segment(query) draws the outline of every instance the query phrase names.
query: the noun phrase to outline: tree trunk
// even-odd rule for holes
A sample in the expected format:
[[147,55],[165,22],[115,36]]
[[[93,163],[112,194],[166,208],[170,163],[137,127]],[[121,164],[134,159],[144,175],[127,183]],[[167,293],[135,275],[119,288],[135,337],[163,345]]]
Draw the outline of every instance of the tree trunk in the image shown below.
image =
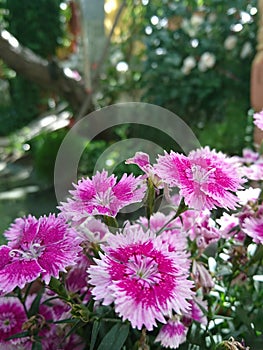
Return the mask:
[[87,91],[86,93],[82,80],[78,81],[68,77],[55,61],[50,62],[37,55],[29,49],[22,46],[10,33],[5,30],[0,32],[0,57],[8,66],[27,79],[50,91],[54,92],[68,101],[74,111],[77,112],[83,104],[84,100],[88,97]]

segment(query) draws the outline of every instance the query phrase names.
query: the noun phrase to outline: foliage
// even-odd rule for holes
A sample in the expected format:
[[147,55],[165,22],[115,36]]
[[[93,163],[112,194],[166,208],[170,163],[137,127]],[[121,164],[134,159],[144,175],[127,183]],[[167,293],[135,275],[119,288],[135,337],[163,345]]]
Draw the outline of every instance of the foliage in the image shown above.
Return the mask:
[[[122,100],[140,100],[162,106],[176,113],[190,125],[206,144],[231,153],[240,153],[244,146],[243,142],[246,131],[247,112],[250,106],[249,96],[250,84],[250,69],[256,47],[257,17],[256,0],[214,1],[206,1],[188,0],[182,1],[154,0],[141,2],[128,1],[125,17],[129,18],[127,26],[122,25],[119,37],[116,41],[109,59],[102,91],[98,96],[101,105],[115,102],[118,98]],[[233,124],[239,127],[235,141],[232,145],[222,140],[231,138],[230,134]],[[220,135],[216,132],[221,129]]]
[[[61,15],[60,0],[22,1],[2,0],[1,5],[3,13],[3,21],[7,30],[18,39],[21,44],[29,48],[41,56],[50,60],[54,57],[58,46],[61,45],[64,33],[63,30],[64,24],[60,21],[65,19]],[[1,116],[1,134],[6,135],[26,125],[36,117],[40,113],[47,108],[47,101],[50,93],[39,88],[39,86],[26,80],[13,72],[10,78],[10,70],[3,68],[3,76],[8,80],[10,87],[10,96],[11,100],[8,108],[5,107],[5,111]]]
[[32,154],[34,166],[34,170],[36,177],[46,184],[52,184],[53,182],[54,169],[57,153],[62,142],[67,132],[66,128],[56,131],[47,133],[43,132],[39,135],[34,138],[30,141],[30,145],[32,150]]
[[8,29],[19,41],[22,45],[26,46],[42,57],[49,57],[54,55],[63,34],[62,31],[60,15],[60,0],[40,0],[36,2],[6,0],[5,7],[7,11],[6,20]]

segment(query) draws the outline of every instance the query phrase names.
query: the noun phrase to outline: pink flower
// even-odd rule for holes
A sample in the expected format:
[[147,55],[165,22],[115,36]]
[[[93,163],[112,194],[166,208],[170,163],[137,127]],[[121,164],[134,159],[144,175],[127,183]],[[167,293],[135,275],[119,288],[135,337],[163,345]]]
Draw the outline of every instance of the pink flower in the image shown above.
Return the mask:
[[238,172],[237,166],[231,163],[230,159],[220,152],[218,153],[214,150],[210,150],[208,146],[191,152],[188,157],[171,151],[171,154],[166,153],[158,158],[155,168],[156,174],[172,187],[176,186],[180,188],[180,195],[184,197],[186,204],[195,209],[201,210],[206,208],[210,210],[217,206],[225,208],[233,209],[237,206],[238,200],[236,196],[232,193],[240,189],[243,182]]
[[212,277],[210,273],[202,263],[198,261],[194,260],[193,259],[192,274],[196,284],[196,288],[199,289],[200,287],[204,289],[206,291],[208,291],[213,288],[215,284],[214,283],[212,279]]
[[126,160],[125,163],[128,164],[135,164],[141,169],[157,188],[162,188],[163,184],[160,178],[155,174],[153,166],[150,163],[150,159],[149,155],[143,152],[136,152],[135,156]]
[[254,113],[254,123],[259,129],[263,130],[263,110],[258,113]]
[[99,220],[98,220],[93,217],[90,217],[87,219],[82,223],[75,228],[81,240],[91,243],[100,243],[104,242],[109,232],[108,226]]
[[[182,251],[186,250],[187,246],[187,239],[185,234],[181,228],[182,224],[179,218],[171,221],[174,214],[165,215],[161,212],[157,212],[150,217],[150,224],[146,217],[141,217],[138,221],[146,231],[149,227],[150,230],[158,235],[157,239],[161,245],[166,244],[169,251]],[[161,231],[159,235],[157,231]]]
[[196,219],[192,226],[189,230],[188,232],[189,234],[189,238],[196,241],[197,246],[200,251],[202,251],[207,248],[210,244],[217,242],[221,237],[219,230],[216,227],[215,221],[211,218],[210,213],[207,209],[203,211],[199,212],[200,214]]
[[155,342],[161,342],[161,345],[166,348],[176,349],[178,348],[180,344],[184,343],[186,340],[187,329],[184,325],[184,324],[177,320],[172,320],[172,319],[168,321],[168,323],[163,326],[162,327],[156,339],[155,338]]
[[62,204],[59,208],[67,219],[75,221],[79,221],[91,215],[105,215],[115,217],[122,208],[130,204],[141,201],[145,195],[146,185],[140,176],[136,178],[132,175],[124,174],[117,184],[117,179],[114,175],[108,176],[108,172],[104,170],[100,173],[98,172],[90,179],[88,178],[79,180],[78,184],[73,184],[75,190],[70,191],[72,198],[68,199],[68,201]]
[[27,319],[23,306],[17,298],[9,297],[0,297],[0,349],[8,349],[9,344],[11,349],[13,345],[25,342],[26,340],[25,338],[21,339],[5,340],[14,334],[22,332],[22,327],[24,323]]
[[259,153],[255,152],[252,150],[248,148],[244,148],[242,152],[243,157],[239,158],[239,159],[242,163],[249,164],[256,162],[259,158],[260,157]]
[[124,320],[129,319],[133,328],[141,329],[143,325],[150,331],[156,324],[156,320],[165,323],[164,315],[171,315],[173,310],[178,314],[188,309],[189,305],[188,301],[192,296],[191,286],[193,286],[192,282],[187,279],[188,273],[179,259],[179,263],[177,263],[177,253],[168,251],[167,246],[160,245],[156,238],[155,234],[149,231],[145,232],[137,226],[129,226],[124,229],[124,233],[109,236],[108,241],[108,246],[104,247],[105,254],[101,254],[101,260],[94,259],[97,265],[91,266],[88,271],[90,278],[90,284],[94,286],[92,293],[97,301],[103,300],[103,305],[108,305],[114,302],[115,306],[115,310]]
[[238,233],[239,227],[238,229],[239,221],[238,217],[237,217],[233,215],[234,214],[230,215],[224,212],[222,216],[218,219],[216,219],[216,221],[220,226],[220,233],[222,237],[227,239],[228,238],[233,236]]
[[247,177],[250,180],[257,181],[261,181],[263,178],[263,161],[261,157],[258,161],[251,165],[246,167],[242,167],[242,170],[243,176]]
[[88,277],[87,273],[87,269],[90,265],[91,261],[86,256],[82,254],[77,262],[77,264],[73,266],[67,274],[66,276],[65,283],[67,290],[71,293],[76,293],[80,292],[81,294],[85,294],[89,300],[90,294],[87,281]]
[[256,243],[258,243],[263,244],[263,215],[259,216],[261,217],[252,218],[254,217],[249,217],[245,219],[243,225],[242,229],[248,236],[252,237],[253,241]]
[[125,163],[128,164],[135,164],[147,174],[151,173],[152,171],[152,165],[150,164],[150,160],[149,155],[143,152],[136,152],[135,156],[126,160]]
[[4,245],[0,247],[0,291],[3,293],[10,293],[16,286],[23,288],[25,284],[33,281],[40,276],[48,284],[52,275],[57,279],[60,271],[66,271],[65,268],[74,264],[77,258],[78,253],[81,249],[79,245],[79,241],[76,238],[76,233],[68,227],[65,221],[62,217],[57,218],[50,214],[49,216],[40,217],[38,220],[33,216],[17,219],[4,234],[9,241],[8,246]]
[[206,326],[208,321],[206,315],[203,313],[206,312],[207,314],[208,304],[207,306],[207,301],[202,299],[201,297],[197,296],[190,300],[191,306],[192,306],[190,312],[189,312],[183,316],[182,322],[186,325],[190,325],[192,320],[193,320],[200,323]]

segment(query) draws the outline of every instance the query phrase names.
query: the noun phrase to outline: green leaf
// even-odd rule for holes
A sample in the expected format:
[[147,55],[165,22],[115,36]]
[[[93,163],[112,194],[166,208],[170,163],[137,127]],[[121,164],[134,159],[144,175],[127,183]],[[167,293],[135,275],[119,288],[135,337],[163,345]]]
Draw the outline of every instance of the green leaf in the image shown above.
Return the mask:
[[149,220],[154,211],[155,192],[155,189],[153,184],[151,180],[149,178],[148,183],[148,187],[147,204],[147,216],[148,220]]
[[70,318],[69,319],[65,319],[57,321],[53,321],[52,323],[57,324],[69,324],[73,323],[74,324],[78,322],[78,320]]
[[103,339],[98,348],[98,350],[110,350],[108,349],[120,350],[127,338],[129,331],[129,325],[127,324],[116,324],[106,335]]
[[52,276],[49,285],[50,289],[60,296],[62,299],[66,300],[70,300],[70,299],[66,290],[62,283],[57,279],[56,279],[53,277]]
[[95,349],[94,348],[97,337],[99,331],[100,325],[99,321],[95,320],[93,325],[91,338],[90,349],[91,350]]
[[35,341],[32,345],[32,346],[31,350],[42,350],[42,346],[41,342],[37,341]]
[[17,333],[7,338],[6,340],[16,339],[25,337],[29,336],[29,332],[28,331],[24,331],[24,332]]
[[29,318],[38,313],[40,303],[42,295],[42,293],[41,293],[37,294],[37,295],[32,303],[32,304],[28,312],[28,318]]

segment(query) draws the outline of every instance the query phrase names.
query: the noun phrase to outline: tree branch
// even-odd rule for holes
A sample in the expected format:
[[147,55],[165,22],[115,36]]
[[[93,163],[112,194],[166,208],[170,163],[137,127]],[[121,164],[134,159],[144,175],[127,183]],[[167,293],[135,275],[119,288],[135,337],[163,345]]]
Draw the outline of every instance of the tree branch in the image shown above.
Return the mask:
[[54,92],[62,97],[69,102],[74,111],[78,111],[80,107],[88,96],[88,95],[81,81],[77,81],[67,76],[61,68],[54,62],[50,62],[42,58],[29,49],[24,47],[6,30],[2,30],[0,33],[0,57],[8,66],[27,79],[39,85],[44,88]]

